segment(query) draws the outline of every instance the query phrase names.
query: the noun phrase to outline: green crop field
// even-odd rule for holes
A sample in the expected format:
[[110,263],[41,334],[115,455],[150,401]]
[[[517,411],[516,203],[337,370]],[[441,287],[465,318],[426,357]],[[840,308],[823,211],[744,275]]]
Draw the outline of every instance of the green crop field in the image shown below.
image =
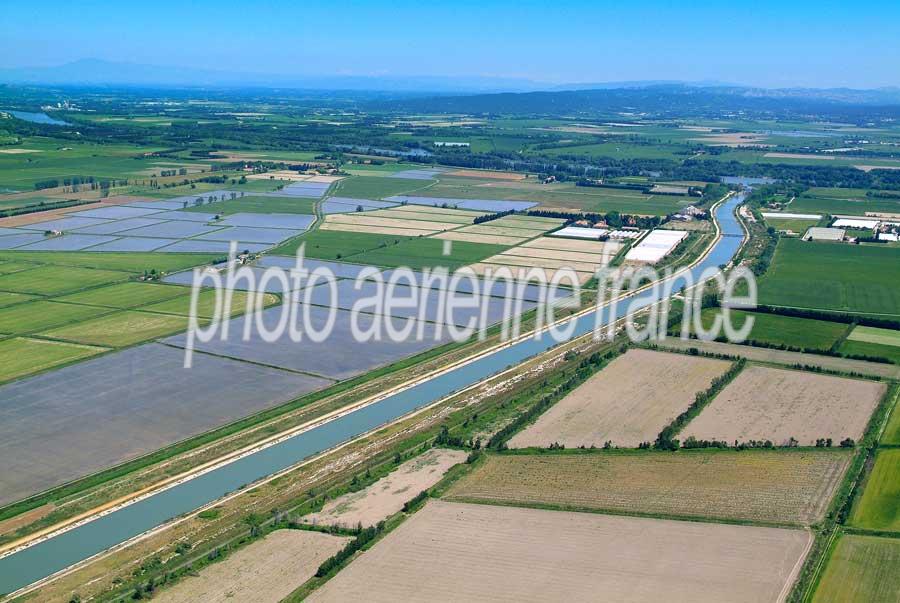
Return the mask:
[[242,212],[249,213],[280,213],[313,214],[316,199],[293,197],[259,196],[246,195],[246,196],[196,206],[192,205],[186,208],[186,211],[209,213],[215,213],[226,215]]
[[[791,317],[762,313],[754,313],[736,310],[731,310],[733,328],[739,329],[743,326],[747,318],[753,316],[754,324],[751,332],[747,339],[767,344],[828,351],[849,328],[846,324],[825,321]],[[707,308],[702,311],[702,322],[704,329],[710,329],[716,316],[722,311],[717,308]],[[680,325],[678,325],[674,332],[680,332]]]
[[21,334],[30,333],[99,316],[111,312],[111,309],[101,307],[58,303],[51,301],[37,300],[0,309],[0,333],[9,334]]
[[139,274],[146,270],[156,270],[160,272],[175,272],[196,266],[213,262],[216,258],[224,258],[224,255],[206,254],[147,253],[69,252],[30,251],[0,251],[0,261],[11,261],[19,263],[31,262],[41,264],[124,271]]
[[843,354],[861,356],[866,356],[883,358],[895,363],[900,364],[900,347],[859,341],[846,340],[839,346],[838,351]]
[[608,189],[576,186],[567,184],[555,185],[542,185],[535,183],[513,187],[492,183],[490,187],[482,187],[483,181],[474,181],[462,179],[442,180],[437,184],[415,194],[423,196],[468,199],[488,199],[534,201],[546,207],[577,209],[590,212],[605,212],[616,211],[627,214],[656,215],[668,215],[696,201],[693,197],[647,195],[636,191],[621,189]]
[[889,531],[900,531],[900,483],[900,449],[883,449],[876,452],[874,466],[866,481],[862,495],[855,503],[849,521],[850,525],[867,529]]
[[23,270],[29,269],[35,267],[35,264],[26,262],[10,261],[0,261],[0,275],[9,274]]
[[900,315],[900,248],[830,243],[803,242],[797,239],[782,239],[778,244],[771,266],[759,283],[759,302],[768,305],[821,309],[894,316]]
[[0,382],[25,376],[58,365],[88,357],[106,351],[101,348],[57,342],[53,342],[27,338],[15,338],[0,341]]
[[394,195],[411,193],[414,191],[418,192],[435,181],[429,180],[418,180],[377,176],[353,176],[337,182],[331,189],[330,194],[334,196],[367,199],[379,199]]
[[182,316],[133,311],[121,311],[84,322],[43,332],[42,336],[55,339],[59,339],[86,344],[114,347],[121,347],[170,334],[186,329],[188,325],[186,318]]
[[24,294],[8,292],[0,292],[0,308],[8,306],[32,299],[35,299],[36,296]]
[[346,258],[348,261],[389,267],[402,266],[418,269],[429,267],[444,266],[452,270],[468,264],[474,263],[505,250],[507,246],[459,241],[453,241],[451,255],[443,256],[443,240],[424,238],[414,238],[402,241],[395,245],[391,245]]
[[869,603],[894,603],[900,599],[900,539],[845,534],[840,537],[831,553],[830,558],[812,600],[816,603],[864,602]]
[[301,244],[305,244],[305,253],[306,257],[329,260],[340,259],[390,245],[394,245],[411,238],[402,236],[335,231],[327,231],[315,230],[285,243],[272,250],[272,254],[293,256]]
[[[185,317],[190,315],[191,295],[185,295],[164,301],[141,307],[141,311],[176,315]],[[198,295],[197,304],[197,316],[203,318],[213,318],[216,310],[216,292],[212,290],[204,290]],[[245,312],[248,298],[247,293],[240,291],[232,291],[232,300],[231,315],[237,315]],[[262,303],[263,307],[278,303],[279,297],[270,293],[265,293]]]
[[900,403],[895,405],[881,438],[881,443],[887,445],[900,445]]
[[142,158],[143,154],[154,149],[142,146],[87,143],[40,137],[31,137],[23,139],[21,147],[35,152],[24,154],[0,154],[0,190],[26,191],[33,190],[35,183],[47,179],[78,175],[83,176],[94,176],[100,179],[112,179],[133,178],[149,168],[155,168],[154,160]]
[[778,230],[790,230],[801,235],[810,227],[815,226],[819,221],[814,219],[786,218],[788,219],[766,217],[765,220],[768,224]]
[[190,289],[180,286],[138,282],[126,282],[98,288],[60,297],[56,301],[71,303],[126,309],[190,294]]
[[849,335],[848,340],[855,341],[865,342],[887,346],[900,347],[900,331],[894,330],[863,326],[856,326]]
[[28,270],[0,276],[0,290],[14,292],[47,295],[59,294],[102,284],[125,280],[130,277],[127,273],[107,270],[45,265]]
[[867,212],[877,212],[900,213],[900,199],[893,200],[889,199],[868,198],[864,197],[857,199],[830,198],[814,196],[799,196],[788,207],[790,212],[807,213],[863,215]]
[[883,357],[896,363],[900,363],[900,331],[861,326],[856,326],[840,347],[839,351],[849,354]]

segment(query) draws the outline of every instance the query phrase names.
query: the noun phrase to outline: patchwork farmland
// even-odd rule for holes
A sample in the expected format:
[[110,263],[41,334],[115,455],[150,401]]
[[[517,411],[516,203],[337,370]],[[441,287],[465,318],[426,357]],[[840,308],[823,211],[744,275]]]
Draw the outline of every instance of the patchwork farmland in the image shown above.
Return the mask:
[[531,426],[513,437],[509,443],[510,448],[543,447],[558,443],[571,448],[582,446],[599,448],[609,442],[616,446],[636,447],[643,442],[653,441],[663,428],[688,408],[697,393],[707,389],[713,380],[728,369],[729,363],[725,361],[637,349],[631,349],[552,407]]
[[[278,89],[146,88],[0,85],[0,155],[0,515],[0,592],[1,601],[385,600],[898,601],[898,444],[900,440],[900,311],[897,292],[900,115],[891,104],[859,104],[850,97],[889,100],[890,90],[772,99],[765,92],[669,86],[492,95],[294,90],[287,83]],[[757,278],[762,307],[731,310],[736,322],[757,319],[746,343],[679,338],[631,342],[626,324],[643,327],[649,314],[592,313],[603,275],[633,275],[641,266],[699,274],[703,268],[748,267]],[[190,313],[206,328],[222,304],[213,283],[232,266],[243,273],[224,323],[231,335],[202,341],[186,332]],[[531,336],[549,309],[533,280],[558,278],[569,268],[575,274],[553,314],[576,329],[571,337]],[[333,271],[335,286],[269,279],[259,297],[247,291],[271,269],[292,270],[301,249],[307,268]],[[454,286],[465,301],[486,292],[478,307],[441,305],[441,282],[427,280],[434,267],[475,273]],[[324,342],[295,332],[274,342],[260,334],[307,315],[315,327],[336,324]],[[386,279],[412,267],[409,282],[392,286],[394,304],[371,303],[379,284],[354,282],[364,272]],[[840,242],[800,241],[806,229],[831,226],[844,231]],[[701,322],[710,326],[724,299],[707,286]],[[671,293],[629,287],[621,299],[656,300]],[[666,331],[675,336],[684,297],[677,291]],[[511,317],[522,317],[521,339],[505,340]],[[487,274],[507,269],[515,278],[487,286]],[[192,293],[195,268],[207,279]],[[616,327],[592,338],[591,327]],[[234,241],[240,257],[225,258]]]

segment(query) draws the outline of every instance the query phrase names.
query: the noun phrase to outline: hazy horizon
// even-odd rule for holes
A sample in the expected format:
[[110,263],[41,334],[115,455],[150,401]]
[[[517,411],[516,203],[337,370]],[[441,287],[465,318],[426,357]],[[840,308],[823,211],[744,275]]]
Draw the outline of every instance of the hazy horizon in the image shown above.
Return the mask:
[[655,80],[712,81],[773,88],[794,87],[867,89],[899,85],[895,57],[900,55],[900,6],[797,2],[788,5],[766,1],[749,6],[699,2],[687,7],[657,0],[630,7],[582,1],[542,6],[539,2],[458,2],[434,7],[400,0],[388,12],[382,4],[360,1],[334,5],[260,2],[251,6],[229,0],[182,5],[168,0],[151,5],[63,3],[53,0],[38,4],[8,3],[0,28],[3,45],[0,69],[49,68],[88,58],[170,68],[225,71],[289,77],[377,77],[512,78],[550,85]]

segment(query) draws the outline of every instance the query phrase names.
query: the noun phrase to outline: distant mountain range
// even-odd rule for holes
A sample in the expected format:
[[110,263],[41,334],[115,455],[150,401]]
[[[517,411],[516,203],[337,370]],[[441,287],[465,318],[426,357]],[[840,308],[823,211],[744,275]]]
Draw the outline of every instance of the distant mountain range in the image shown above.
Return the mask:
[[[686,82],[665,80],[554,84],[526,79],[482,76],[460,77],[438,76],[305,76],[234,72],[230,71],[149,65],[91,59],[83,59],[53,67],[0,69],[0,83],[20,84],[205,88],[265,88],[310,90],[385,91],[399,96],[420,97],[415,103],[443,106],[445,110],[468,107],[468,112],[494,106],[501,93],[503,102],[523,106],[549,102],[558,110],[573,104],[626,104],[632,100],[646,101],[676,95],[683,101],[715,104],[729,99],[737,105],[755,106],[754,99],[862,105],[900,105],[900,87],[865,90],[842,88],[821,89],[803,88],[768,89],[715,81]],[[440,101],[429,103],[423,96],[440,97]]]

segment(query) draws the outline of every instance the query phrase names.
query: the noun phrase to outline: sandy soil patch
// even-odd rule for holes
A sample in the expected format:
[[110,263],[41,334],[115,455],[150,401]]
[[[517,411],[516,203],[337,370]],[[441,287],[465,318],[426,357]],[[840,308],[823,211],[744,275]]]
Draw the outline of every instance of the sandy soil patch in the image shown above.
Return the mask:
[[337,525],[354,529],[359,523],[365,527],[372,526],[403,509],[403,504],[437,483],[452,466],[464,462],[468,455],[462,450],[432,449],[402,464],[389,474],[363,490],[344,495],[330,502],[319,512],[303,517],[301,521],[315,525]]
[[268,180],[273,179],[278,180],[301,181],[306,181],[310,179],[310,176],[293,171],[287,170],[279,170],[277,171],[271,171],[263,173],[254,173],[245,175],[248,180]]
[[331,214],[327,216],[326,223],[377,226],[393,228],[411,228],[419,230],[427,230],[435,232],[457,228],[458,224],[445,222],[390,218],[372,216],[364,212],[352,214]]
[[525,174],[511,172],[493,171],[483,170],[463,169],[446,173],[447,176],[482,178],[502,180],[509,180],[513,181],[522,180],[526,178]]
[[383,234],[403,236],[427,236],[435,231],[429,230],[422,230],[407,228],[399,228],[353,224],[342,224],[325,222],[318,229],[325,231],[336,231]]
[[532,425],[512,438],[509,443],[510,448],[546,447],[555,442],[574,448],[582,445],[601,447],[607,440],[618,446],[636,447],[642,442],[655,440],[660,431],[693,402],[696,393],[707,389],[714,378],[728,370],[730,363],[726,361],[639,349],[630,349],[553,406]]
[[525,505],[537,504],[579,510],[658,514],[681,517],[700,517],[809,525],[822,519],[851,459],[852,451],[816,449],[791,452],[758,450],[750,451],[695,451],[674,454],[653,452],[632,454],[611,453],[548,455],[490,455],[482,466],[453,485],[445,498],[462,501]]
[[764,157],[771,158],[803,159],[824,160],[828,161],[836,159],[834,156],[828,156],[815,154],[793,153],[789,153],[769,152],[764,154]]
[[884,392],[887,385],[882,383],[797,371],[754,366],[748,366],[683,430],[682,439],[692,435],[699,439],[720,439],[728,442],[771,439],[776,445],[785,445],[792,436],[802,445],[814,445],[817,438],[832,438],[835,444],[848,437],[858,441],[862,436],[869,418]]
[[521,243],[524,239],[520,237],[510,237],[481,234],[465,233],[457,230],[437,234],[433,238],[456,241],[462,241],[478,243],[484,243],[513,246]]
[[900,166],[892,166],[870,165],[856,165],[852,166],[865,172],[869,172],[873,170],[900,170]]
[[622,517],[433,501],[310,596],[309,601],[396,601],[419,600],[444,601],[612,601],[655,602],[659,600],[709,602],[773,601],[780,599],[808,548],[810,537],[808,531]]
[[12,155],[23,154],[40,153],[44,151],[36,149],[15,148],[13,149],[0,149],[0,154],[5,154]]
[[52,503],[47,503],[21,514],[2,521],[0,521],[0,535],[4,535],[13,532],[23,526],[27,526],[52,512],[57,507]]
[[611,242],[605,242],[585,240],[563,239],[548,237],[541,237],[525,243],[520,247],[529,248],[556,250],[602,254],[610,246],[616,245],[621,247],[621,243]]
[[321,563],[339,551],[350,539],[317,532],[298,530],[279,530],[227,557],[224,561],[212,564],[203,569],[198,576],[187,577],[171,588],[158,591],[153,600],[165,603],[189,603],[200,601],[206,603],[235,601],[261,603],[277,603],[313,576]]
[[592,272],[600,266],[600,263],[596,261],[586,263],[555,259],[532,257],[526,257],[510,254],[503,253],[484,259],[483,263],[499,264],[512,266],[539,267],[557,270],[557,269],[570,268],[578,272]]

